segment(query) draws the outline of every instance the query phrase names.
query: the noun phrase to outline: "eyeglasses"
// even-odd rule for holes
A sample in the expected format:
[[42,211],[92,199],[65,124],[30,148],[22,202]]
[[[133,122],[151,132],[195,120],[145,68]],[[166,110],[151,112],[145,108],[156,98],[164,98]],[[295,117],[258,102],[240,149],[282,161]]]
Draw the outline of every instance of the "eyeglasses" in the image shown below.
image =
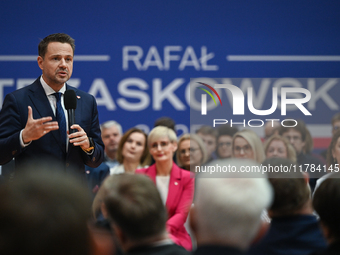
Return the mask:
[[198,148],[191,148],[187,149],[184,149],[179,151],[180,155],[182,155],[182,156],[186,154],[188,151],[191,155],[191,153],[196,153],[194,152],[200,149]]
[[223,142],[225,143],[222,142],[220,143],[218,143],[218,147],[223,147],[224,145],[228,147],[232,146],[232,143],[230,142]]
[[234,149],[234,153],[236,154],[240,154],[241,152],[242,151],[247,154],[248,153],[250,153],[252,149],[250,146],[251,145],[246,145],[242,147],[239,146],[235,146]]
[[161,149],[165,149],[169,146],[170,142],[171,141],[161,141],[160,143],[154,142],[156,143],[152,143],[151,148],[151,149],[156,150],[159,148],[160,145]]

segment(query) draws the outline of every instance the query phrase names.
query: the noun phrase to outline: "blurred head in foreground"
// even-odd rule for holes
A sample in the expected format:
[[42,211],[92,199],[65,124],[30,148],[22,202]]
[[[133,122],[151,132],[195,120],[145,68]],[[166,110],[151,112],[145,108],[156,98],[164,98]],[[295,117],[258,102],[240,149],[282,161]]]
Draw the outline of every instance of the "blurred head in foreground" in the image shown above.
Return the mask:
[[26,254],[43,255],[48,254],[52,255],[69,254],[90,254],[92,251],[92,244],[88,227],[88,221],[90,217],[90,200],[87,188],[79,183],[79,179],[70,174],[66,175],[55,169],[57,171],[43,171],[35,169],[31,169],[17,174],[13,182],[0,186],[0,254]]
[[261,215],[264,209],[270,205],[272,195],[272,191],[269,183],[265,176],[260,173],[251,173],[249,174],[237,172],[242,168],[255,166],[257,163],[253,161],[236,159],[229,159],[214,161],[220,166],[232,166],[237,170],[233,173],[227,172],[214,176],[214,174],[200,174],[196,180],[196,190],[193,209],[192,207],[190,214],[190,223],[197,241],[198,247],[205,245],[215,245],[230,246],[242,250],[246,250],[260,230],[261,224]]
[[167,213],[156,186],[149,177],[142,175],[119,174],[110,176],[105,180],[101,188],[105,188],[107,192],[103,200],[102,209],[104,216],[110,220],[123,250],[126,251],[134,247],[145,245],[162,240],[167,238],[165,225],[167,220]]

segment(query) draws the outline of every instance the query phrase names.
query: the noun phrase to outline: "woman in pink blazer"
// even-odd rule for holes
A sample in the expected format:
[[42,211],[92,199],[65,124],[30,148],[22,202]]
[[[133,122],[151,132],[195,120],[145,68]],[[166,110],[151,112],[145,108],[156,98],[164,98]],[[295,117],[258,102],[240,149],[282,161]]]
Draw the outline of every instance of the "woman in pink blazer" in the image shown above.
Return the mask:
[[177,244],[182,246],[188,250],[192,250],[192,244],[191,239],[184,226],[193,200],[194,190],[194,179],[190,176],[190,172],[179,168],[173,161],[173,155],[177,148],[177,136],[173,130],[162,126],[158,126],[151,131],[148,137],[148,144],[150,152],[156,163],[148,168],[136,170],[136,173],[142,173],[148,175],[154,182],[156,184],[168,212],[167,231],[168,231],[172,240]]

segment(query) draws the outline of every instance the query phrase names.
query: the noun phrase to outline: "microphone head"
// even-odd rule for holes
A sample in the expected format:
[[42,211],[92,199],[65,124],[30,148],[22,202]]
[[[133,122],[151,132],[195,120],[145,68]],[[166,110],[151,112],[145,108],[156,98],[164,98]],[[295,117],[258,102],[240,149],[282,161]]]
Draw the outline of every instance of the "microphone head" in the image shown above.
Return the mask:
[[68,89],[70,90],[66,90],[64,94],[64,105],[66,110],[72,109],[76,109],[77,105],[77,99],[76,94],[74,90]]

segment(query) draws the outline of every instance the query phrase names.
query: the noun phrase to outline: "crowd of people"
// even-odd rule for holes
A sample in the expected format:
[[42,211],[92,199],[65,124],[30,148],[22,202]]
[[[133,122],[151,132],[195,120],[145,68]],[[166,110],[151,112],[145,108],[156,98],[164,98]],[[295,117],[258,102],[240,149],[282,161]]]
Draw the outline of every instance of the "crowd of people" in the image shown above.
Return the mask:
[[[96,168],[86,166],[87,188],[73,175],[62,176],[59,171],[23,171],[14,178],[1,183],[0,192],[3,198],[0,203],[0,243],[0,254],[30,253],[35,254],[138,254],[330,254],[337,254],[340,250],[337,198],[340,193],[340,184],[336,178],[339,174],[340,149],[340,132],[337,127],[338,122],[333,119],[333,136],[326,154],[319,156],[312,153],[312,138],[305,124],[301,120],[293,127],[273,126],[262,138],[250,129],[239,129],[225,125],[215,128],[203,126],[194,133],[187,133],[177,137],[174,121],[168,117],[155,121],[155,127],[147,134],[140,129],[133,127],[124,132],[117,121],[107,121],[101,125],[101,134],[104,145],[104,161]],[[294,166],[297,171],[254,172],[251,176],[238,170],[247,166]],[[233,165],[238,171],[218,174],[213,178],[207,173],[197,173],[197,167],[213,165],[217,163],[221,165]],[[311,164],[332,170],[322,175],[305,168],[304,164]],[[33,243],[24,247],[15,245],[15,239],[23,235],[30,238],[21,238]],[[73,240],[71,235],[79,236]]]

